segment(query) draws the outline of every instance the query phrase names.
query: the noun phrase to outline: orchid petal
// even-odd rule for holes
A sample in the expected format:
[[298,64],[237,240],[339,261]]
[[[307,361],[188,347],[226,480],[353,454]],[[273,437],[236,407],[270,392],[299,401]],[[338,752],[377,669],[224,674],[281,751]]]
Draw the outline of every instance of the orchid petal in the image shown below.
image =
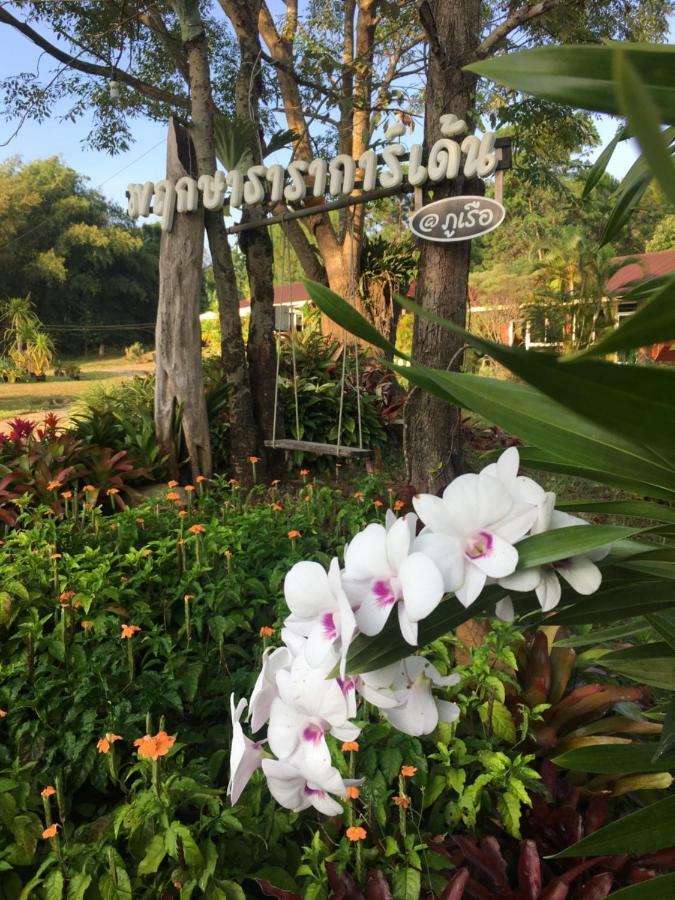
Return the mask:
[[399,570],[399,575],[406,613],[411,622],[417,622],[425,618],[436,608],[443,598],[444,590],[443,576],[434,562],[421,552],[414,552],[402,561]]
[[324,568],[318,563],[310,561],[300,561],[292,566],[285,578],[284,585],[284,592],[287,605],[291,612],[300,619],[310,619],[317,615],[320,611],[331,608],[334,603],[334,598],[328,582],[328,577]]
[[586,556],[577,556],[555,564],[555,569],[577,593],[584,595],[592,594],[601,586],[602,574],[599,568]]
[[540,583],[536,590],[536,594],[543,612],[547,612],[553,609],[558,605],[561,595],[561,586],[556,573],[549,568],[540,570],[542,571]]

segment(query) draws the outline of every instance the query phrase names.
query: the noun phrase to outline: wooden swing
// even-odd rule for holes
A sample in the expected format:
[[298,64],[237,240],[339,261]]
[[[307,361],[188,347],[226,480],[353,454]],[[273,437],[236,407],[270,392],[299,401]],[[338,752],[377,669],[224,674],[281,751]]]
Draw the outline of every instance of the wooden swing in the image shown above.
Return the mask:
[[[287,305],[293,376],[295,422],[295,438],[276,438],[277,427],[281,347],[279,332],[277,332],[276,351],[276,368],[274,402],[273,429],[272,439],[264,442],[266,447],[277,450],[298,451],[315,455],[331,455],[340,458],[365,458],[373,456],[373,450],[363,447],[361,404],[361,389],[359,379],[359,354],[358,341],[354,339],[355,355],[355,387],[357,398],[357,419],[359,443],[358,447],[344,446],[341,441],[342,433],[348,347],[346,331],[343,338],[340,400],[337,430],[337,439],[335,444],[303,440],[298,437],[301,433],[298,394],[298,381],[295,344],[294,313],[291,300],[290,264],[290,246],[283,222],[282,222],[284,249],[283,258],[286,268]],[[350,285],[353,280],[353,274],[350,270]]]

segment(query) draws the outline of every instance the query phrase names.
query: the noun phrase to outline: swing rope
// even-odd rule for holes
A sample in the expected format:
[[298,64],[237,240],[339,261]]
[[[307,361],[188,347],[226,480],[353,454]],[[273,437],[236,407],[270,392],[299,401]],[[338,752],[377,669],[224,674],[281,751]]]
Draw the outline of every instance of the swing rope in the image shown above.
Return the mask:
[[[301,443],[300,432],[300,418],[298,388],[298,373],[296,349],[295,318],[292,302],[291,261],[291,250],[286,223],[282,216],[282,264],[281,281],[285,289],[285,303],[282,299],[281,307],[287,311],[291,349],[295,421],[295,435],[297,443]],[[348,340],[347,332],[343,328],[342,360],[336,444],[334,448],[336,456],[348,455],[343,445],[342,440],[347,382]],[[276,364],[272,439],[269,443],[273,449],[277,447],[277,425],[279,405],[279,392],[282,343],[280,331],[276,333]],[[354,339],[355,363],[355,382],[359,448],[359,452],[368,454],[363,448],[363,435],[358,340]],[[348,287],[350,299],[355,296],[354,281],[354,262],[353,255],[350,251]],[[327,445],[315,445],[318,449],[313,452],[329,452]],[[293,449],[284,445],[284,441],[280,440],[280,445],[286,449]],[[309,453],[313,442],[306,442]],[[351,222],[349,228],[353,238]]]

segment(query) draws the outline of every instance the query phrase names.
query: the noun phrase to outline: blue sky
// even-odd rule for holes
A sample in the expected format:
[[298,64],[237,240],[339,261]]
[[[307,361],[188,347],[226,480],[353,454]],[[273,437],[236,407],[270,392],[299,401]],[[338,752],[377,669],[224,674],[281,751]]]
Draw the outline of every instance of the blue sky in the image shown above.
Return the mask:
[[[165,130],[163,125],[138,119],[134,124],[135,142],[128,152],[112,157],[103,152],[94,151],[84,145],[83,141],[90,129],[91,117],[87,115],[75,122],[60,122],[53,118],[42,124],[27,121],[16,136],[11,137],[17,126],[17,122],[0,122],[0,161],[17,154],[27,161],[51,155],[60,155],[66,163],[88,178],[92,186],[98,188],[109,198],[121,204],[125,204],[125,191],[128,183],[156,179],[163,173],[165,156],[164,144]],[[39,63],[42,72],[52,68],[49,60],[44,57],[39,61],[40,53],[26,37],[3,25],[0,29],[0,79],[23,71],[36,72]],[[615,155],[608,170],[618,177],[625,173],[635,158],[634,150],[626,141]],[[616,129],[616,120],[601,116],[597,122],[603,145],[612,137]],[[66,112],[68,104],[60,104],[54,111],[56,115]],[[672,18],[670,40],[675,41],[675,17]]]

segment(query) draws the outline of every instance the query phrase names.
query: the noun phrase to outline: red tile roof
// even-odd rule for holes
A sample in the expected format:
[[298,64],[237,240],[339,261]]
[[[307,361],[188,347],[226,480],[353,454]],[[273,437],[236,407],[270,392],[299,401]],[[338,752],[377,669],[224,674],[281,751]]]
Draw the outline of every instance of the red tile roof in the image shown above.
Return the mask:
[[[274,305],[278,306],[290,303],[300,303],[309,302],[310,298],[303,282],[293,282],[274,286]],[[250,298],[244,298],[240,300],[240,308],[248,308],[250,305]]]
[[627,260],[626,264],[616,271],[606,284],[605,289],[607,294],[616,294],[644,279],[675,273],[675,250],[638,254],[633,256],[617,257],[615,261]]

